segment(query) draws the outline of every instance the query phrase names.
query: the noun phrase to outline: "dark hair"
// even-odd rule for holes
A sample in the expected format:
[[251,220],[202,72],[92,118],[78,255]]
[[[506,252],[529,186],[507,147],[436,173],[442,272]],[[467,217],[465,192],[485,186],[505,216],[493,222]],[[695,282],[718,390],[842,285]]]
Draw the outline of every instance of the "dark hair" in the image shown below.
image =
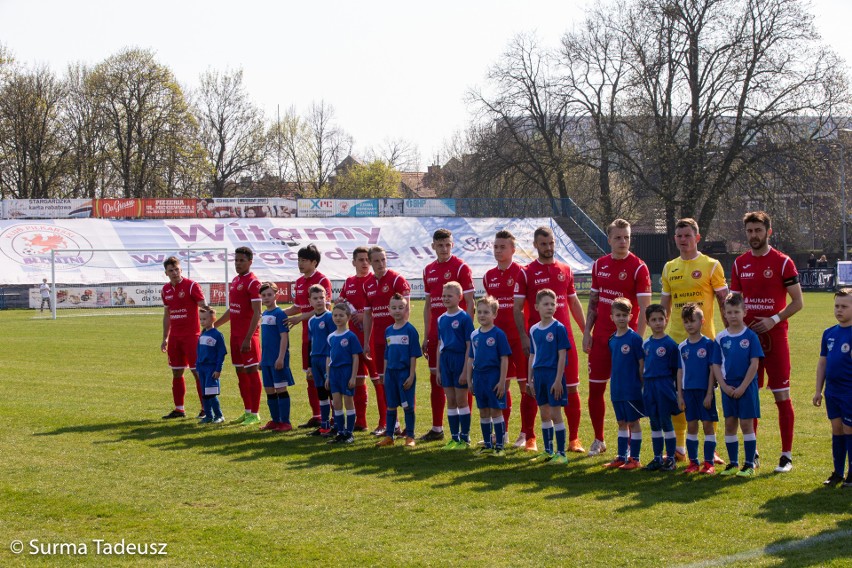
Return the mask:
[[234,253],[235,255],[240,254],[244,255],[249,261],[253,260],[253,252],[250,248],[243,246],[244,247],[239,247],[235,249]]
[[549,227],[541,226],[536,228],[534,232],[534,241],[539,237],[553,237],[553,231]]
[[167,269],[172,265],[176,266],[180,266],[180,260],[175,256],[169,256],[163,263],[164,268]]
[[369,250],[371,250],[364,246],[358,246],[353,250],[352,257],[353,260],[356,260],[358,255],[363,253],[368,255],[368,260],[369,258]]
[[677,221],[675,225],[675,229],[687,228],[691,228],[696,236],[700,234],[699,229],[698,222],[691,218],[684,218]]
[[308,293],[309,297],[314,294],[317,293],[322,293],[325,297],[326,293],[326,289],[322,286],[318,284],[314,284],[309,288]]
[[761,211],[753,211],[745,214],[743,218],[743,224],[745,225],[749,223],[763,223],[767,231],[771,228],[771,218],[767,212]]
[[396,292],[398,293],[394,293],[390,300],[404,301],[408,301],[406,297],[401,294],[402,293]]
[[619,297],[614,299],[611,305],[611,310],[616,311],[620,311],[629,314],[632,310],[632,304],[629,299],[623,297]]
[[312,244],[306,246],[299,249],[297,255],[298,259],[304,259],[315,262],[317,266],[320,264],[321,259],[321,255],[316,246]]
[[726,297],[724,303],[725,306],[740,307],[744,307],[744,300],[741,294],[730,292]]
[[383,247],[376,245],[371,247],[368,250],[368,257],[371,261],[373,253],[385,253],[385,251]]
[[650,304],[645,311],[645,316],[646,320],[650,319],[651,315],[654,313],[662,313],[665,319],[666,315],[666,310],[662,305],[658,304]]
[[684,305],[681,311],[681,319],[686,320],[692,321],[696,317],[702,320],[704,319],[704,314],[702,308],[698,304],[692,303],[688,303]]
[[505,230],[501,230],[496,233],[495,238],[506,239],[511,240],[514,245],[514,243],[516,238],[510,231],[503,229]]
[[433,232],[433,241],[437,241],[447,239],[452,239],[452,232],[448,229],[444,228],[440,228]]

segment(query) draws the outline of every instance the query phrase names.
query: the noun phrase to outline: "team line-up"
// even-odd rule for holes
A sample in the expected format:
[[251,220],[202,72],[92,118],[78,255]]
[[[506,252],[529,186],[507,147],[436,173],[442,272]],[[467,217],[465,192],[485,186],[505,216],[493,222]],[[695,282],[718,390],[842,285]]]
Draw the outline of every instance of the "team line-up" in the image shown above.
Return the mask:
[[[289,388],[295,384],[289,360],[289,328],[302,323],[302,360],[313,418],[299,427],[334,444],[352,444],[355,432],[367,431],[367,377],[372,381],[378,410],[377,447],[393,446],[399,436],[407,447],[415,446],[416,359],[425,355],[429,364],[432,428],[418,439],[425,442],[444,440],[445,409],[451,435],[442,450],[464,450],[470,447],[471,407],[475,397],[483,435],[479,455],[504,457],[512,405],[511,381],[519,387],[521,432],[513,446],[535,453],[532,462],[567,464],[567,452],[586,453],[578,435],[581,416],[578,347],[589,355],[588,409],[595,437],[587,455],[606,453],[604,430],[607,383],[618,426],[617,451],[607,468],[675,471],[679,461],[688,462],[684,472],[713,475],[724,462],[716,452],[716,389],[720,390],[728,461],[720,476],[753,477],[758,466],[757,427],[761,412],[758,391],[765,383],[775,396],[782,445],[777,473],[791,472],[795,414],[790,396],[790,357],[787,320],[804,307],[797,269],[789,257],[767,244],[772,233],[770,216],[761,211],[746,213],[743,222],[750,250],[734,260],[729,289],[721,263],[699,252],[700,230],[693,219],[680,219],[674,237],[680,255],[663,267],[661,304],[651,304],[651,276],[645,263],[630,251],[630,224],[618,218],[606,228],[611,252],[593,262],[590,300],[585,314],[577,296],[570,267],[556,260],[554,233],[546,226],[534,230],[537,259],[523,267],[513,261],[516,237],[503,229],[495,234],[493,249],[496,265],[482,277],[487,295],[475,301],[471,268],[453,254],[453,236],[446,228],[434,231],[432,246],[438,259],[424,267],[424,340],[408,320],[410,288],[405,278],[389,268],[382,247],[357,247],[351,255],[355,274],[346,280],[332,310],[331,281],[318,271],[321,255],[313,244],[299,250],[293,306],[278,308],[276,284],[260,282],[251,271],[252,249],[236,248],[228,308],[217,320],[196,283],[182,276],[180,262],[175,256],[163,262],[169,281],[161,290],[164,307],[162,350],[168,353],[175,409],[163,418],[186,417],[184,369],[192,370],[202,405],[201,423],[224,423],[219,401],[221,373],[227,350],[220,326],[230,322],[230,350],[245,411],[234,423],[258,425],[261,394],[265,390],[271,418],[261,430],[291,431]],[[824,484],[852,488],[852,289],[835,294],[835,325],[823,333],[813,405],[825,405],[831,425],[834,470]],[[641,466],[641,418],[650,420],[653,459]],[[726,328],[716,335],[712,315],[717,302]],[[534,423],[540,409],[543,451],[539,452]],[[571,318],[582,332],[581,344],[574,341]],[[699,458],[699,426],[704,432],[703,457]],[[742,432],[744,458],[740,461],[738,431]]]

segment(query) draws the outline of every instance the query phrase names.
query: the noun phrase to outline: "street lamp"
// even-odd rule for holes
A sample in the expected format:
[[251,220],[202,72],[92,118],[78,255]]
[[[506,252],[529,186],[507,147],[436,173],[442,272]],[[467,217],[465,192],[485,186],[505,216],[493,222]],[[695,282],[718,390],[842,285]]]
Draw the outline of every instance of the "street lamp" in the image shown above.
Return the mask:
[[843,258],[844,262],[848,260],[847,228],[848,213],[846,203],[846,189],[845,166],[845,138],[852,136],[852,130],[848,129],[838,129],[838,139],[840,155],[840,182],[841,198],[842,230]]

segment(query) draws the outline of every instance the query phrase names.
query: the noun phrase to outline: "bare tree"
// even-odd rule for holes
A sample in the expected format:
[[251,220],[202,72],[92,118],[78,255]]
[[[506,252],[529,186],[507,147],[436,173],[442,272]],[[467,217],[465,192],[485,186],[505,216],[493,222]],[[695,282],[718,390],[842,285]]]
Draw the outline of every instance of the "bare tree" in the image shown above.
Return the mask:
[[243,70],[226,72],[208,71],[201,76],[200,85],[195,94],[194,112],[200,128],[200,139],[209,161],[213,166],[210,181],[212,197],[223,197],[227,183],[246,173],[253,173],[265,162],[267,155],[267,141],[262,111],[251,103],[243,85]]
[[108,168],[105,151],[106,137],[106,125],[101,116],[97,111],[97,105],[91,90],[90,80],[92,69],[83,64],[74,64],[69,66],[65,80],[68,93],[64,116],[65,135],[70,148],[66,181],[66,193],[73,197],[95,198],[101,196],[104,187],[112,187],[114,172]]
[[378,147],[372,148],[366,152],[368,161],[372,161],[381,160],[393,168],[399,171],[418,171],[420,167],[420,153],[416,144],[408,140],[401,138],[386,138]]
[[305,147],[300,153],[303,180],[311,190],[312,195],[319,197],[328,194],[328,182],[336,167],[352,151],[353,139],[336,123],[334,108],[323,100],[312,104],[304,120],[305,134],[303,139],[306,143]]

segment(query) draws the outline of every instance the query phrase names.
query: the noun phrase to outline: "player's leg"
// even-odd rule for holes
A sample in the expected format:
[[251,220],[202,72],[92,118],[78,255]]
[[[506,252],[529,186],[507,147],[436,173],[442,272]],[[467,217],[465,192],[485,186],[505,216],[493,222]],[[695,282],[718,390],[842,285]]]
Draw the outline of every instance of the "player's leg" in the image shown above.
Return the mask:
[[247,376],[247,382],[249,397],[250,411],[253,417],[248,417],[244,423],[259,423],[259,410],[262,392],[263,391],[259,368],[260,358],[260,354],[259,333],[254,333],[250,339],[248,351],[243,353],[244,372]]
[[[420,437],[420,441],[433,441],[444,439],[443,428],[443,421],[445,404],[446,402],[444,390],[437,381],[435,364],[437,352],[438,339],[436,334],[434,337],[429,337],[427,343],[427,357],[430,368],[430,399],[432,415],[432,427],[427,433]],[[432,329],[437,333],[436,324],[433,323]]]
[[[402,399],[401,387],[398,383],[397,376],[399,373],[391,369],[386,369],[383,377],[384,383],[384,390],[386,397],[386,415],[385,419],[387,423],[395,424],[397,419],[397,411]],[[378,447],[393,445],[394,441],[394,433],[393,429],[389,429],[375,445]]]
[[846,400],[847,412],[845,412],[842,420],[843,424],[843,432],[846,444],[846,452],[848,464],[847,470],[848,472],[844,480],[843,485],[844,488],[848,488],[852,487],[852,400]]
[[[572,452],[583,453],[586,451],[579,439],[579,428],[581,417],[581,408],[582,404],[579,392],[579,369],[578,354],[576,349],[570,349],[567,353],[567,363],[565,371],[565,381],[567,388],[567,393],[568,401],[564,411],[567,421],[569,436],[568,450]],[[572,340],[572,344],[576,345]]]
[[700,472],[713,475],[715,472],[715,467],[714,462],[716,454],[717,441],[716,436],[716,425],[717,421],[713,420],[703,420],[702,425],[704,436],[704,463]]
[[468,386],[463,388],[455,388],[455,397],[454,402],[458,413],[459,423],[459,438],[462,443],[466,445],[470,445],[471,416],[471,409],[467,403],[469,390]]
[[[336,379],[338,377],[334,377],[335,380],[330,379],[331,391],[331,401],[333,412],[333,428],[337,433],[339,435],[345,431],[345,415],[343,407],[343,395],[340,389],[340,385]],[[334,369],[332,369],[331,375],[335,375]]]
[[737,427],[739,422],[739,418],[726,412],[725,421],[725,443],[729,458],[729,465],[726,471],[739,467],[739,444],[737,434]]
[[561,408],[554,408],[549,405],[549,399],[545,398],[545,402],[539,405],[539,412],[541,416],[541,420],[542,440],[544,448],[544,453],[552,457],[554,454],[554,446],[553,444],[555,431],[554,426],[553,415],[561,413]]
[[699,466],[698,450],[699,446],[698,433],[698,428],[699,426],[697,418],[693,419],[695,415],[690,414],[690,418],[687,422],[686,445],[687,455],[689,460],[690,466]]
[[259,429],[267,431],[273,431],[278,429],[278,424],[281,422],[279,408],[279,396],[275,386],[274,367],[270,365],[262,365],[261,370],[262,384],[266,397],[268,408],[270,412],[270,420],[263,426]]
[[[447,449],[453,449],[455,444],[461,441],[460,434],[460,424],[458,410],[456,403],[456,399],[455,388],[450,386],[443,386],[447,403],[447,415],[451,436],[451,440],[444,447]],[[446,383],[442,375],[441,379],[442,385]]]
[[367,360],[362,353],[359,357],[359,369],[356,378],[356,383],[354,391],[354,402],[356,413],[356,423],[354,429],[357,431],[363,431],[367,429],[366,413],[367,413],[368,394],[366,382],[369,373],[366,362]]
[[292,430],[291,417],[290,419],[291,405],[290,395],[288,387],[292,385],[292,375],[287,372],[289,383],[275,389],[277,394],[279,423],[277,426],[277,430],[282,431],[288,431]]
[[[400,381],[400,391],[402,402],[401,404],[404,412],[404,423],[405,447],[412,448],[416,445],[414,437],[415,433],[415,408],[416,378],[407,390],[404,386],[404,380]],[[403,373],[406,380],[408,376],[408,369]],[[390,422],[387,424],[390,426]]]
[[615,459],[605,465],[605,467],[612,468],[619,468],[627,462],[629,451],[630,434],[628,426],[628,422],[625,418],[625,414],[624,409],[625,403],[617,400],[612,402],[617,424],[617,447]]
[[[635,469],[641,467],[641,449],[643,437],[639,418],[642,414],[637,410],[635,414],[630,418],[635,418],[626,423],[629,431],[630,439],[629,444],[630,450],[630,458],[624,466],[621,466],[622,469]],[[638,408],[638,401],[630,403],[634,408]]]
[[[372,360],[375,370],[375,375],[370,374],[375,391],[379,420],[377,426],[373,431],[373,435],[378,436],[385,435],[387,410],[385,390],[386,386],[384,382],[378,378],[385,376],[385,364],[384,351],[385,347],[384,334],[378,334],[374,332],[372,336],[371,352]],[[395,428],[395,422],[390,428]]]
[[[755,417],[740,418],[740,426],[743,436],[744,462],[744,468],[753,468],[757,444],[756,435],[754,431],[753,418]],[[747,395],[747,392],[744,396],[744,399]]]
[[607,337],[593,337],[592,347],[588,357],[589,377],[588,411],[593,428],[595,438],[589,450],[589,456],[598,455],[606,450],[604,425],[606,410],[605,395],[611,372],[611,357],[607,343]]
[[163,416],[163,419],[182,418],[186,416],[185,409],[185,398],[186,388],[184,376],[184,367],[178,368],[172,367],[172,392],[174,408],[169,414]]
[[343,443],[350,443],[354,442],[353,434],[357,418],[354,399],[355,390],[351,389],[351,394],[344,394],[343,399],[345,418],[344,424],[343,439]]
[[315,382],[307,372],[311,368],[310,341],[305,328],[303,326],[303,339],[301,347],[302,367],[307,379],[306,384],[309,404],[312,414],[310,419],[303,424],[299,425],[299,428],[316,428],[320,426],[321,413],[318,394]]

